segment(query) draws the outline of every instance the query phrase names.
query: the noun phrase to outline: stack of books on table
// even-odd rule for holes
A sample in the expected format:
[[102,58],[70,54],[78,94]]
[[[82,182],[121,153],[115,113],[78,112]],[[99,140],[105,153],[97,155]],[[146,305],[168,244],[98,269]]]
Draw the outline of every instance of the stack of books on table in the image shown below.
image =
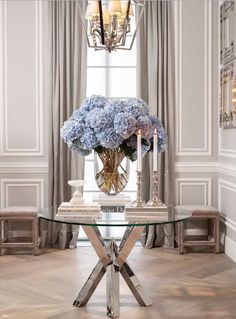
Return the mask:
[[93,200],[93,202],[95,202],[105,207],[106,206],[110,207],[113,206],[124,206],[124,207],[131,204],[131,197],[123,194],[119,194],[114,196],[110,196],[105,194],[97,194],[99,195],[94,195]]
[[104,213],[121,213],[125,212],[125,208],[126,206],[130,206],[131,202],[131,197],[123,194],[119,194],[114,196],[109,196],[105,194],[98,194],[93,197],[93,202],[97,202],[100,206],[101,204],[101,211]]
[[101,218],[101,211],[100,207],[101,206],[96,203],[86,203],[79,205],[73,205],[69,202],[63,202],[58,209],[58,211],[56,217],[59,219],[72,221],[79,220],[93,220]]
[[168,219],[168,209],[166,205],[164,204],[159,205],[161,206],[154,206],[156,207],[149,206],[139,207],[135,207],[129,206],[131,207],[126,207],[125,214],[125,216],[126,220],[131,221],[138,221],[136,222],[145,221],[161,221],[167,221]]

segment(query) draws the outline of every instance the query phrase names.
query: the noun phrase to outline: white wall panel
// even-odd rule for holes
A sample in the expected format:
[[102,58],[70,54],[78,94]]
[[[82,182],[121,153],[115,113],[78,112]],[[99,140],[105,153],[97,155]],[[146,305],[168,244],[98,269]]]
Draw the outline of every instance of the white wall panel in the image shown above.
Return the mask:
[[9,178],[7,179],[1,179],[1,207],[16,206],[29,206],[44,207],[44,179],[28,179],[24,178],[24,179]]
[[1,17],[0,28],[2,49],[0,55],[2,67],[0,71],[3,84],[1,94],[1,127],[0,146],[1,156],[29,156],[36,155],[41,156],[43,151],[42,120],[42,56],[41,21],[41,7],[39,2],[35,1],[4,1],[0,3],[0,13]]
[[219,210],[223,212],[227,217],[228,218],[233,221],[236,222],[236,184],[220,178],[218,181],[218,204]]
[[232,158],[236,158],[236,129],[220,129],[219,132],[219,156],[222,156]]
[[212,178],[186,178],[182,177],[180,178],[176,178],[176,197],[177,205],[189,205],[193,204],[204,205],[212,205]]
[[184,0],[175,2],[176,22],[176,81],[177,112],[176,121],[176,156],[210,156],[212,153],[212,61],[212,6],[211,1],[206,1]]
[[44,98],[43,85],[43,26],[42,1],[15,1],[0,1],[0,207],[12,205],[32,205],[40,207],[47,205],[47,193],[48,167],[46,147],[47,135],[47,117],[43,110],[46,99]]

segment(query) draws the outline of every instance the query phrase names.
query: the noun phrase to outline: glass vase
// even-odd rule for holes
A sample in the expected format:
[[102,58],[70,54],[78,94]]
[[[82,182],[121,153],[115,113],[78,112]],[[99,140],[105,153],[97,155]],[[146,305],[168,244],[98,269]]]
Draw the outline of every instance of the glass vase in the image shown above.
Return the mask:
[[106,149],[100,153],[95,152],[94,169],[95,174],[95,178],[97,185],[101,191],[108,195],[116,195],[122,191],[126,186],[128,182],[129,176],[130,162],[129,158],[125,156],[124,152],[119,148],[115,149]]

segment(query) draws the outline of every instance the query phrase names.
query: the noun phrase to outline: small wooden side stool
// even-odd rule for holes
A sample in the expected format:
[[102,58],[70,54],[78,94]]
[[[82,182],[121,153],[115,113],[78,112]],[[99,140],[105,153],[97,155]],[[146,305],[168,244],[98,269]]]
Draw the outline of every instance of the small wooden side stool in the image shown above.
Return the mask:
[[[184,205],[182,206],[176,206],[175,209],[178,213],[189,211],[191,217],[187,220],[186,224],[184,221],[176,224],[178,224],[177,239],[178,244],[179,248],[179,253],[182,254],[185,252],[185,247],[196,247],[200,246],[209,247],[213,247],[215,253],[220,253],[220,229],[219,231],[220,225],[220,215],[216,208],[210,206],[188,205]],[[207,239],[201,240],[196,239],[200,236],[186,236],[186,229],[185,225],[189,222],[193,222],[203,220],[207,218],[209,225],[208,230]]]
[[[37,209],[34,207],[8,207],[0,209],[0,255],[4,254],[3,253],[3,249],[14,248],[30,248],[33,250],[33,254],[36,255],[38,254],[38,222]],[[32,226],[32,232],[31,241],[28,242],[24,241],[16,241],[14,237],[9,237],[9,222],[30,222]]]

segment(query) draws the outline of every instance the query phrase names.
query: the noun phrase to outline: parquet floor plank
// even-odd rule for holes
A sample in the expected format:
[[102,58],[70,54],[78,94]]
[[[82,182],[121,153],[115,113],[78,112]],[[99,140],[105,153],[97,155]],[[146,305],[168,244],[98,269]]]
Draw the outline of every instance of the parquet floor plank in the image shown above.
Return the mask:
[[[135,247],[129,258],[129,262],[148,292],[153,302],[151,307],[143,308],[138,305],[125,283],[121,279],[121,312],[120,319],[201,319],[220,318],[227,319],[236,318],[236,264],[223,254],[191,253],[180,255],[177,250],[161,248],[151,250],[140,247]],[[60,250],[52,249],[43,251],[40,256],[24,255],[5,255],[0,257],[0,318],[19,319],[92,319],[106,318],[106,297],[105,293],[106,285],[105,277],[101,282],[87,306],[83,308],[73,307],[72,303],[94,266],[97,259],[96,255],[91,247],[79,247],[74,250]]]

